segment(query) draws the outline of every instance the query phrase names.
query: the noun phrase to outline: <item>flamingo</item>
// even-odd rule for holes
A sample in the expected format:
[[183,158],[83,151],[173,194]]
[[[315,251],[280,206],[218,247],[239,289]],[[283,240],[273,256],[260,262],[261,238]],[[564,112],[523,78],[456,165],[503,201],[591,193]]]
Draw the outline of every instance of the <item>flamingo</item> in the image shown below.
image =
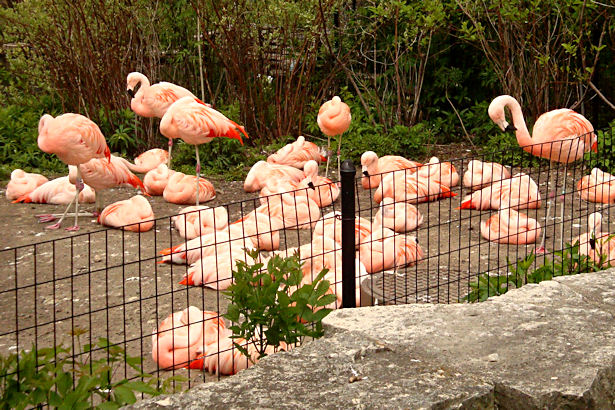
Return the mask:
[[[38,187],[28,194],[23,195],[11,202],[16,203],[20,202],[29,203],[56,204],[63,205],[72,204],[77,191],[79,203],[93,203],[95,200],[95,193],[92,188],[84,184],[83,189],[79,192],[74,184],[70,183],[68,175],[49,181]],[[40,217],[49,215],[36,215]]]
[[463,177],[463,186],[467,187],[473,190],[481,189],[486,187],[495,182],[510,178],[511,174],[507,168],[500,164],[492,162],[482,162],[478,160],[473,160],[468,163],[467,170]]
[[251,241],[243,240],[243,238],[231,240],[229,229],[224,229],[203,235],[174,246],[161,250],[160,253],[163,257],[161,263],[192,264],[205,257],[213,255],[217,252],[230,252],[228,248],[236,248],[241,249],[251,244]]
[[189,206],[180,210],[178,215],[171,217],[172,221],[180,236],[189,240],[219,230],[227,229],[228,225],[228,216],[227,209],[223,206],[212,208],[202,205],[198,206]]
[[97,221],[102,225],[121,228],[125,230],[136,232],[145,232],[150,230],[154,224],[154,213],[148,200],[139,194],[129,199],[116,202],[109,205],[98,215]]
[[6,196],[8,200],[14,200],[20,197],[28,194],[38,187],[50,181],[42,175],[33,173],[27,173],[20,169],[16,169],[11,172],[11,178],[6,188]]
[[[133,72],[128,74],[127,79],[127,92],[131,98],[131,109],[138,115],[150,118],[155,117],[162,118],[172,103],[183,97],[189,97],[196,98],[190,91],[173,83],[163,82],[151,85],[148,78],[144,75],[138,72]],[[167,160],[167,165],[171,168],[171,154],[173,143],[171,137],[168,144],[169,148]]]
[[330,147],[331,137],[337,135],[339,136],[337,153],[338,163],[338,173],[340,170],[340,160],[341,138],[342,134],[349,128],[351,121],[351,115],[349,106],[341,101],[340,96],[335,96],[330,100],[325,102],[320,108],[317,117],[317,122],[320,129],[328,138],[327,151],[327,162],[325,176],[328,176],[328,171],[330,155]]
[[315,160],[318,164],[326,159],[320,154],[320,148],[314,143],[305,140],[305,137],[299,136],[296,141],[281,148],[275,153],[270,155],[267,159],[267,163],[291,166],[299,169],[303,169],[306,162],[310,160]]
[[[322,279],[330,281],[330,284],[328,293],[336,295],[336,301],[331,304],[326,306],[327,308],[334,309],[338,308],[342,306],[342,280],[341,261],[336,267],[329,270]],[[364,265],[359,259],[355,259],[355,302],[356,306],[361,306],[361,283],[362,279],[369,275]]]
[[306,178],[299,183],[299,189],[305,189],[308,196],[321,208],[332,204],[338,198],[340,191],[339,187],[328,178],[319,176],[318,173],[318,163],[313,160],[305,162],[304,171]]
[[362,185],[364,189],[370,189],[377,188],[381,181],[382,176],[391,172],[408,169],[412,171],[404,171],[406,172],[413,173],[417,171],[422,164],[405,158],[400,156],[393,156],[389,155],[380,157],[373,151],[366,151],[361,155],[362,175]]
[[254,192],[262,189],[269,182],[285,180],[298,183],[304,179],[305,175],[303,171],[296,168],[285,165],[271,164],[264,161],[259,161],[253,165],[248,173],[244,182],[244,192]]
[[229,227],[230,235],[232,239],[249,238],[254,246],[260,250],[270,251],[279,249],[279,230],[283,228],[284,224],[282,218],[265,212],[268,208],[264,207],[255,209],[239,220],[232,223]]
[[459,175],[453,165],[449,162],[440,163],[439,159],[436,157],[432,157],[428,163],[421,166],[416,173],[416,177],[428,179],[439,182],[441,184],[449,188],[458,185],[459,181]]
[[79,173],[72,171],[78,171],[73,168],[69,174],[69,178],[72,183],[76,182],[77,175],[80,174],[83,182],[92,187],[96,193],[96,201],[95,210],[97,215],[102,209],[102,190],[118,186],[129,185],[135,188],[140,188],[142,193],[147,192],[141,180],[130,171],[129,162],[122,158],[112,155],[109,160],[98,158],[94,158],[89,161],[78,166]]
[[383,226],[399,233],[404,233],[416,229],[423,221],[423,217],[416,207],[406,202],[395,202],[394,198],[385,197],[380,204],[380,208],[377,213],[374,219],[374,224],[376,227]]
[[178,204],[195,204],[199,207],[199,202],[206,202],[215,199],[216,195],[214,187],[206,178],[198,177],[198,184],[196,183],[197,177],[190,175],[186,175],[180,172],[174,172],[170,176],[167,184],[163,192],[163,198],[168,202]]
[[[98,126],[91,120],[79,114],[67,113],[56,117],[46,114],[41,117],[38,127],[38,137],[37,142],[40,149],[44,152],[57,155],[60,160],[69,165],[77,166],[87,162],[94,158],[106,158],[111,161],[109,148],[106,143],[105,139]],[[76,183],[76,188],[74,200],[75,204],[75,224],[66,230],[73,231],[79,230],[78,223],[78,200],[79,194],[83,188],[83,182],[78,168]],[[58,222],[46,227],[50,229],[58,229],[71,206],[71,201]]]
[[158,196],[162,195],[168,183],[169,177],[175,172],[168,168],[166,164],[161,164],[155,168],[146,173],[143,179],[143,183],[145,187],[146,191],[149,195],[154,195]]
[[505,209],[501,209],[487,220],[481,223],[481,234],[487,240],[499,243],[522,244],[535,243],[541,232],[541,226],[536,220],[522,213],[520,213],[510,208]]
[[[341,216],[341,212],[337,211],[327,213],[315,223],[313,234],[313,239],[319,236],[327,236],[335,240],[339,244],[341,245],[342,227]],[[355,218],[355,246],[357,247],[371,234],[372,228],[371,222],[364,218],[357,216]]]
[[190,306],[182,311],[171,314],[152,332],[152,357],[159,367],[165,370],[170,370],[185,367],[193,367],[193,362],[203,351],[207,352],[209,348],[213,350],[220,335],[229,335],[222,319],[216,312],[202,311],[194,306]]
[[[515,131],[518,144],[527,152],[535,156],[547,159],[552,162],[564,163],[564,177],[567,173],[567,164],[582,158],[585,152],[592,150],[597,153],[597,138],[592,125],[584,116],[570,109],[557,109],[542,114],[535,122],[531,137],[526,125],[520,105],[512,96],[502,95],[495,98],[491,103],[488,109],[488,113],[493,122],[497,124],[503,131]],[[512,117],[512,124],[507,123],[505,115],[505,107],[509,107]],[[544,253],[544,245],[546,234],[546,228],[540,244],[537,249],[539,253]],[[550,217],[551,200],[548,200],[547,213],[545,221]],[[563,248],[563,222],[560,231],[560,244]],[[560,215],[562,222],[564,207],[562,206]],[[565,182],[561,193],[565,196]],[[547,186],[551,176],[549,172]]]
[[267,204],[273,196],[285,193],[291,193],[300,196],[308,196],[308,189],[313,190],[308,187],[300,188],[300,183],[284,179],[269,179],[259,192],[259,199],[261,204]]
[[414,265],[423,258],[423,251],[417,241],[416,237],[397,234],[393,231],[385,227],[381,227],[373,230],[371,234],[359,248],[359,258],[364,265],[368,273],[373,273],[393,268],[397,268]]
[[156,168],[162,164],[168,164],[169,160],[169,152],[158,148],[154,148],[147,151],[134,158],[134,165],[140,169],[136,170],[135,168],[131,169],[136,172],[146,173]]
[[270,197],[268,203],[259,207],[259,212],[268,213],[272,216],[282,218],[285,228],[310,229],[315,222],[320,218],[321,214],[318,205],[309,197],[297,195],[293,193],[286,193]]
[[443,198],[449,198],[458,195],[452,192],[448,186],[430,178],[418,176],[418,172],[410,173],[410,169],[391,173],[384,176],[381,183],[374,194],[374,201],[380,203],[384,197],[394,198],[398,202],[406,201],[412,203],[417,203],[433,201]]
[[194,145],[197,158],[195,186],[196,184],[196,205],[199,206],[199,182],[201,168],[198,145],[211,142],[214,138],[225,137],[238,140],[243,146],[243,142],[240,133],[248,139],[248,135],[243,128],[197,98],[191,97],[183,97],[172,104],[162,118],[160,125],[160,129],[161,133],[170,139],[177,138],[181,138],[186,143]]
[[475,192],[465,197],[458,209],[476,209],[480,210],[493,209],[495,210],[508,208],[519,209],[538,209],[541,205],[541,197],[537,185],[529,175],[523,173],[519,173],[509,179],[502,180]]
[[597,168],[593,168],[590,174],[585,176],[578,181],[577,188],[579,194],[581,198],[589,202],[606,203],[606,204],[615,203],[615,176],[612,175]]
[[602,213],[596,212],[589,215],[588,220],[588,232],[581,235],[573,241],[573,245],[578,242],[579,246],[579,254],[588,256],[597,264],[604,268],[608,267],[615,258],[615,241],[612,240],[614,236],[606,232],[602,232],[601,228],[602,222]]

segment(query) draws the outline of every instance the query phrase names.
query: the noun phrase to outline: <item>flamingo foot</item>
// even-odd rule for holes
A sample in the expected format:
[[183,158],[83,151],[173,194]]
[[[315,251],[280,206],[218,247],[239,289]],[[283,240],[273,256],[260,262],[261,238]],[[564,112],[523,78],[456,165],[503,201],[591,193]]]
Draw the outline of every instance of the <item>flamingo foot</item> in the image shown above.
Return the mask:
[[58,219],[52,214],[41,214],[36,216],[38,219],[38,223],[43,223],[52,222]]
[[553,198],[555,197],[555,193],[556,192],[552,191],[548,193],[548,198]]
[[546,250],[544,246],[540,246],[535,249],[534,252],[537,255],[541,255],[546,254]]
[[48,229],[59,229],[60,227],[60,222],[58,222],[55,224],[49,225],[44,228]]
[[79,230],[79,226],[75,225],[74,226],[68,227],[67,226],[66,231],[69,231],[74,232]]

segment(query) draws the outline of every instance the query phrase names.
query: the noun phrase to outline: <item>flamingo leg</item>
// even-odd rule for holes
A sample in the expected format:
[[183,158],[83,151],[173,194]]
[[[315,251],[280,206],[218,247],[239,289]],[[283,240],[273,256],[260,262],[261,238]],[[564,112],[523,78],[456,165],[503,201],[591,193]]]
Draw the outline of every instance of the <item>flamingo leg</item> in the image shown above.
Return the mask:
[[[66,208],[59,221],[54,224],[46,226],[46,229],[59,229],[63,220],[67,215],[69,209],[70,209],[74,202],[78,202],[78,198],[79,194],[83,188],[83,182],[81,178],[79,167],[77,167],[77,177],[75,185],[76,187],[75,197],[71,201]],[[81,189],[78,188],[81,183]],[[78,215],[78,211],[74,214]],[[41,222],[45,222],[44,218]]]
[[199,204],[199,195],[200,197],[199,188],[200,183],[199,185],[201,167],[200,162],[198,145],[195,145],[196,157],[197,161],[196,170],[196,205],[198,208]]
[[170,171],[172,169],[171,166],[172,153],[173,141],[172,139],[169,139],[168,146],[168,153],[169,153],[167,165],[167,166]]
[[327,151],[327,161],[325,173],[325,177],[329,178],[328,177],[328,172],[330,156],[330,144],[331,138],[332,137],[328,136]]
[[565,202],[566,184],[567,170],[567,166],[565,163],[564,168],[564,172],[562,192],[562,203],[560,211],[560,249],[563,250],[564,242],[564,214]]
[[341,159],[340,161],[341,148],[342,134],[340,134],[338,140],[337,156],[338,168],[338,180],[342,181],[341,180]]
[[81,176],[79,167],[77,167],[77,178],[75,184],[76,189],[75,204],[75,222],[73,226],[66,228],[67,231],[75,231],[79,230],[78,222],[79,210],[79,195],[84,188],[84,184]]
[[551,171],[553,164],[551,161],[549,171],[547,179],[547,193],[546,191],[547,199],[547,212],[545,217],[545,221],[542,238],[540,244],[536,249],[536,254],[541,254],[545,253],[545,248],[544,248],[546,236],[546,232],[548,227],[548,219],[549,219],[552,202],[550,197],[549,186],[551,178]]

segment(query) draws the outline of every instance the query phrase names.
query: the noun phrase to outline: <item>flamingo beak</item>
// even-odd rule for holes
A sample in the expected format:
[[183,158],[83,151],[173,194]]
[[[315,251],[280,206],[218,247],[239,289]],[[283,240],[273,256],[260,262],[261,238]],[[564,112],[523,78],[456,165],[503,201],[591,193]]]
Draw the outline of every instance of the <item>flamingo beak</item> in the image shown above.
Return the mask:
[[127,89],[127,91],[128,95],[132,98],[134,98],[135,93],[133,89]]
[[594,238],[590,238],[589,243],[592,250],[595,250],[595,244],[596,246],[595,240]]
[[509,124],[508,123],[505,129],[506,132],[515,132],[517,130],[516,127],[513,126],[515,125]]
[[314,186],[313,182],[309,182],[308,185],[308,187],[312,189],[313,190],[315,190],[315,186]]
[[369,173],[366,169],[364,172],[363,170],[363,175],[369,177]]
[[192,279],[192,275],[193,275],[192,273],[182,279],[179,283],[179,284],[184,285],[190,285],[190,286],[194,285],[194,281]]

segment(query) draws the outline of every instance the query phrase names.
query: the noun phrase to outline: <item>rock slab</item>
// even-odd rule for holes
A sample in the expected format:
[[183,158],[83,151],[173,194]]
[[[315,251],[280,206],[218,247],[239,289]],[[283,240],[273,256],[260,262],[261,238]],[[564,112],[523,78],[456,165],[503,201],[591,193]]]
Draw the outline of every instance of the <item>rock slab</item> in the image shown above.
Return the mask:
[[542,408],[557,409],[615,408],[615,270],[559,278],[523,287],[478,304],[432,305],[428,304],[373,307],[334,311],[325,319],[326,335],[290,352],[283,352],[266,358],[253,367],[235,376],[198,386],[185,393],[154,398],[136,403],[133,408],[376,408],[386,407],[420,409],[477,408],[534,409]]

